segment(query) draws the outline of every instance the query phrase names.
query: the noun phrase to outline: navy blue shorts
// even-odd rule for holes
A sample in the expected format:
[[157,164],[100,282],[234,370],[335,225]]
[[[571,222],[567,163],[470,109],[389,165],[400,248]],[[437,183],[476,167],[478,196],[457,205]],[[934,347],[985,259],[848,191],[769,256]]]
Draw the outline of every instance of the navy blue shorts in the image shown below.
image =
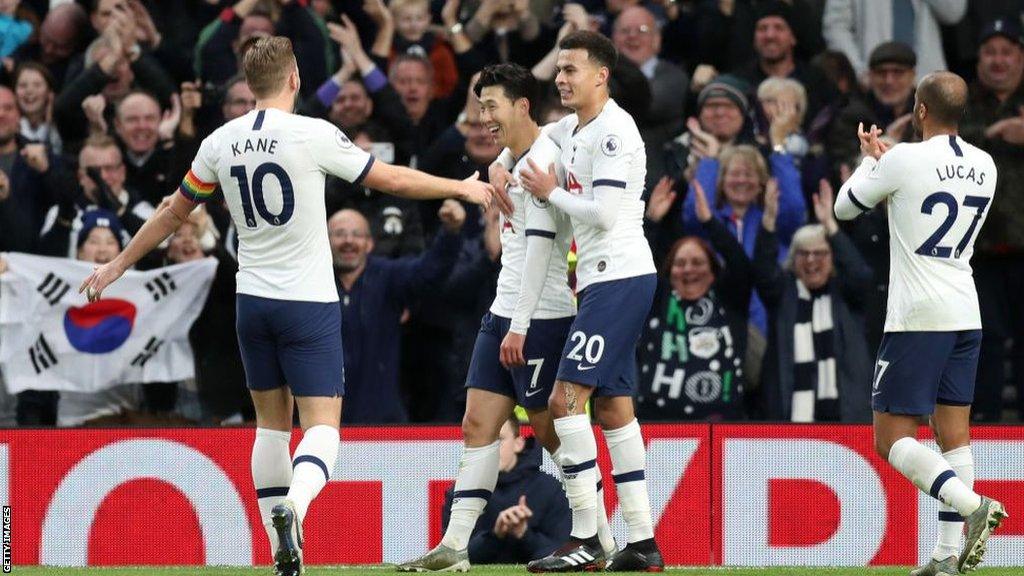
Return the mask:
[[542,320],[535,319],[531,320],[524,347],[524,354],[527,364],[507,370],[500,362],[500,345],[510,326],[511,320],[488,312],[483,316],[473,352],[465,387],[481,389],[511,397],[522,407],[532,409],[545,409],[555,380],[555,374],[561,351],[573,321],[573,317]]
[[976,374],[982,335],[980,329],[954,332],[888,332],[884,334],[875,367],[872,395],[872,408],[878,412],[908,415],[931,415],[936,404],[967,406],[973,402]]
[[248,387],[252,390],[261,391],[275,389],[288,384],[294,396],[314,396],[335,397],[344,395],[344,378],[340,304],[269,299],[245,294],[237,294],[237,333]]
[[595,396],[633,396],[636,389],[636,347],[651,307],[657,282],[655,274],[591,284],[578,295],[579,305],[577,315],[563,349],[557,375],[557,380],[593,387]]

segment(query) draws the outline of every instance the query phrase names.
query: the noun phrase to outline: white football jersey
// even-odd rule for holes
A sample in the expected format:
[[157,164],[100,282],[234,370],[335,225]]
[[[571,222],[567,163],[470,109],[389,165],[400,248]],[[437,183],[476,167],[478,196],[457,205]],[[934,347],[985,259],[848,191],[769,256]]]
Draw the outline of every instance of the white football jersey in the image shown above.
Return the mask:
[[646,173],[646,159],[645,146],[633,118],[610,98],[600,113],[584,126],[578,126],[578,117],[574,113],[560,120],[550,134],[561,147],[561,159],[566,172],[565,191],[584,200],[594,201],[594,185],[623,189],[612,227],[606,230],[571,216],[578,257],[576,271],[578,292],[595,283],[656,273],[651,251],[643,230],[645,204],[642,198]]
[[502,253],[501,258],[502,267],[498,278],[496,296],[490,309],[493,314],[512,319],[520,295],[526,262],[527,237],[535,234],[551,238],[553,242],[546,278],[537,307],[531,317],[538,319],[562,318],[574,315],[576,311],[573,294],[568,284],[568,266],[567,257],[572,241],[572,228],[568,218],[549,203],[533,197],[522,188],[520,170],[529,168],[528,159],[532,159],[538,167],[546,168],[551,164],[555,164],[559,183],[565,182],[564,171],[560,164],[560,148],[543,132],[527,152],[514,165],[511,172],[515,185],[507,188],[514,205],[514,212],[511,218],[500,216]]
[[327,302],[338,301],[328,232],[325,199],[325,174],[329,173],[351,182],[359,182],[369,171],[374,158],[356,146],[338,128],[326,121],[288,113],[277,109],[253,111],[220,127],[204,140],[180,189],[190,199],[202,202],[220,185],[238,232],[238,255],[237,292],[271,299]]
[[975,241],[992,204],[997,174],[991,155],[955,136],[939,135],[920,143],[897,144],[876,161],[868,156],[839,191],[835,211],[839,219],[851,219],[881,202],[887,203],[890,240],[890,275],[886,332],[919,331],[957,331],[981,328],[978,300],[970,263]]

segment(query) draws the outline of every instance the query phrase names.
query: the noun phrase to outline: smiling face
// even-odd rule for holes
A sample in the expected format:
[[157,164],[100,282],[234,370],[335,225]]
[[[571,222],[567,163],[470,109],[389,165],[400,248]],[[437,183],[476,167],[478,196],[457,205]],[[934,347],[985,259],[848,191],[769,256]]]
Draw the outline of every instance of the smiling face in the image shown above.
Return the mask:
[[411,42],[417,42],[422,39],[430,24],[430,16],[428,4],[425,2],[411,2],[404,3],[393,11],[395,19],[396,29],[401,37]]
[[908,100],[914,89],[915,68],[893,63],[878,64],[869,70],[869,82],[872,92],[877,100],[887,106],[893,107],[902,105]]
[[831,248],[825,238],[819,233],[802,241],[798,247],[794,241],[793,252],[793,270],[798,279],[810,290],[816,290],[825,286],[833,272],[833,261]]
[[654,17],[647,9],[638,6],[625,8],[616,20],[613,30],[612,40],[620,53],[637,66],[642,65],[660,52],[661,44],[661,36],[656,24]]
[[557,73],[555,82],[562,105],[573,110],[579,110],[593,100],[599,86],[607,84],[609,73],[607,68],[590,59],[586,49],[560,49],[557,59]]
[[332,105],[329,117],[332,122],[344,129],[351,129],[362,125],[371,117],[373,108],[373,103],[361,81],[357,80],[349,80],[343,86],[338,96]]
[[759,19],[755,25],[754,44],[755,50],[760,58],[768,62],[778,62],[790,58],[796,45],[796,39],[786,20],[778,16],[770,16]]
[[368,256],[374,245],[367,220],[358,212],[351,210],[341,210],[333,215],[328,222],[329,233],[335,269],[342,274],[352,272],[360,269],[365,265]]
[[121,251],[120,246],[113,232],[109,228],[96,226],[92,229],[82,245],[78,250],[78,259],[84,261],[99,264],[105,264],[113,260]]
[[45,110],[51,94],[50,88],[41,72],[31,68],[25,68],[18,76],[15,88],[18,106],[23,115],[35,117],[45,115]]
[[513,102],[507,95],[503,87],[499,85],[482,87],[480,98],[480,121],[483,125],[485,130],[492,136],[499,147],[511,146],[511,135],[516,133],[521,122],[528,119],[528,105],[525,97]]
[[150,96],[136,93],[129,96],[122,101],[118,108],[114,123],[116,132],[128,149],[137,154],[145,154],[155,149],[158,139],[158,129],[161,117],[159,104]]
[[744,121],[743,113],[737,105],[727,97],[719,96],[708,97],[700,110],[698,118],[703,129],[713,135],[721,142],[730,142],[739,134],[742,129]]
[[715,279],[709,255],[701,246],[697,240],[692,238],[682,241],[672,258],[669,274],[670,285],[675,293],[684,300],[693,301],[703,297],[709,290]]
[[762,185],[757,169],[748,159],[740,156],[734,156],[724,170],[722,186],[726,201],[735,209],[740,209],[744,210],[752,204],[756,202],[761,191]]
[[997,93],[1011,94],[1020,84],[1024,75],[1024,47],[1002,36],[995,36],[987,40],[979,49],[977,71],[979,80],[984,86]]
[[202,259],[204,255],[200,244],[199,229],[194,222],[187,221],[178,228],[178,230],[171,236],[167,252],[167,259],[174,263],[182,263]]

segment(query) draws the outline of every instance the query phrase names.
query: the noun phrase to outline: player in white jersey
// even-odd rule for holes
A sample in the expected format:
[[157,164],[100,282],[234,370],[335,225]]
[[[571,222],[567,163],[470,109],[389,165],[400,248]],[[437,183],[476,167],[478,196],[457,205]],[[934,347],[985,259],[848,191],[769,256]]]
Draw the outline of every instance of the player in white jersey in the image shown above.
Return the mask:
[[[646,167],[645,146],[632,117],[609,98],[608,79],[618,54],[609,40],[596,32],[580,31],[568,35],[559,43],[556,83],[562,104],[576,111],[559,122],[552,133],[562,146],[561,162],[566,172],[566,188],[559,187],[554,166],[528,161],[530,168],[520,174],[525,187],[535,198],[549,202],[570,216],[579,257],[576,270],[579,309],[563,352],[549,407],[560,443],[560,459],[573,518],[572,538],[563,548],[527,566],[533,572],[554,572],[604,569],[612,571],[660,571],[665,566],[655,541],[645,474],[645,446],[634,411],[636,346],[651,306],[656,283],[655,265],[643,231],[644,203],[642,199]],[[596,536],[594,517],[597,444],[584,406],[593,395],[595,414],[608,444],[619,501],[629,530],[627,545],[607,560]]]
[[[912,121],[923,142],[887,146],[878,140],[880,131],[873,125],[869,132],[857,129],[865,159],[841,189],[834,208],[837,218],[848,221],[884,202],[888,213],[891,261],[888,306],[884,336],[878,353],[872,395],[876,451],[919,488],[940,501],[940,539],[928,564],[912,572],[916,576],[955,574],[975,568],[984,555],[986,539],[1007,515],[1001,503],[973,493],[974,465],[970,447],[969,422],[981,336],[981,321],[970,261],[974,244],[993,198],[997,174],[991,156],[956,135],[967,101],[967,86],[958,75],[938,71],[921,79],[916,92]],[[929,415],[942,456],[915,440],[920,417]],[[968,525],[966,546],[959,548],[964,518]]]
[[[81,286],[92,301],[100,298],[104,289],[187,220],[188,214],[220,186],[238,231],[238,336],[247,378],[258,420],[251,463],[260,512],[272,546],[276,575],[301,574],[302,523],[309,505],[330,478],[338,451],[343,372],[340,314],[326,223],[324,185],[325,173],[408,198],[454,197],[488,206],[494,190],[474,178],[456,182],[378,161],[355,146],[341,131],[326,121],[291,114],[301,81],[290,41],[282,36],[257,39],[245,53],[243,64],[246,80],[257,99],[257,109],[222,126],[204,140],[178,192],[143,227],[117,259],[98,268]],[[303,435],[292,459],[289,449],[293,399],[298,408]]]
[[[572,227],[567,217],[546,203],[531,197],[519,184],[518,177],[528,158],[545,165],[559,162],[560,148],[537,126],[539,83],[529,70],[517,64],[501,64],[484,67],[473,89],[480,100],[481,120],[495,136],[499,144],[506,147],[496,164],[512,170],[512,174],[503,174],[514,209],[512,216],[500,216],[501,266],[495,298],[481,322],[466,381],[467,404],[462,426],[465,444],[456,481],[449,524],[439,545],[424,555],[399,566],[399,571],[464,571],[470,568],[468,543],[473,530],[496,485],[499,466],[499,431],[518,403],[525,408],[536,437],[557,462],[559,445],[547,407],[561,353],[576,311],[573,294],[568,285],[568,254],[572,240]],[[605,542],[613,551],[614,543],[603,506],[596,512],[603,520]]]

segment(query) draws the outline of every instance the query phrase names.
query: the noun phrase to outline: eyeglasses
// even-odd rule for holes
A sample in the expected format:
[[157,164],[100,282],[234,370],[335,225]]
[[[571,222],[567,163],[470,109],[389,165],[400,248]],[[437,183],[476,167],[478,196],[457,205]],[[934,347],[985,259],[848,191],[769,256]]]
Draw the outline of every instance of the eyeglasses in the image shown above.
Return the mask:
[[360,231],[340,230],[335,230],[330,233],[332,237],[344,240],[349,238],[354,239],[364,239],[370,237],[369,233]]
[[799,250],[799,249],[794,252],[795,258],[808,259],[814,258],[817,259],[824,259],[831,256],[831,251],[826,249],[820,250]]
[[652,28],[645,24],[643,25],[628,27],[620,27],[615,29],[615,33],[621,34],[626,36],[639,35],[646,35],[652,32]]

